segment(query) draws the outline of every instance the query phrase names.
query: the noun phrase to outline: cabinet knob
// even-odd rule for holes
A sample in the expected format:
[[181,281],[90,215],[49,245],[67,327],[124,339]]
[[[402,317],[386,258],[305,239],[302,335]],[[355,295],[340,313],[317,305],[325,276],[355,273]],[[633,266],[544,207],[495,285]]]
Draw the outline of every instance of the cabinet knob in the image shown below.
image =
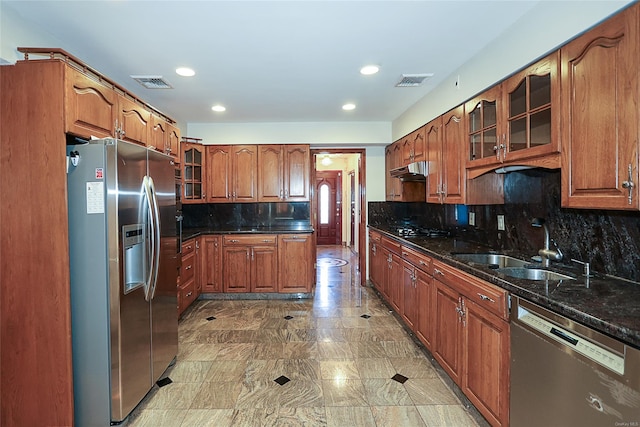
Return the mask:
[[483,294],[479,293],[476,294],[481,298],[481,299],[485,301],[489,301],[493,303],[495,303],[495,300]]
[[434,274],[438,274],[444,276],[445,274],[440,270],[436,268],[434,268]]

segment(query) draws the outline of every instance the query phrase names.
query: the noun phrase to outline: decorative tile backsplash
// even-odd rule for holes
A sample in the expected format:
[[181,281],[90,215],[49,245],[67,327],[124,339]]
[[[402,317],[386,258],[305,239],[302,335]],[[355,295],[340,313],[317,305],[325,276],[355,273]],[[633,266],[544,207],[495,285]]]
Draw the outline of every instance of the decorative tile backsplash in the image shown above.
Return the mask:
[[[535,255],[544,243],[544,234],[541,228],[531,227],[531,220],[536,217],[544,218],[549,228],[551,238],[555,240],[564,254],[563,263],[569,263],[572,258],[591,263],[592,270],[640,282],[640,212],[561,208],[560,172],[540,169],[525,170],[505,175],[505,204],[468,206],[467,210],[475,214],[476,223],[474,227],[458,224],[465,221],[456,221],[456,206],[421,203],[369,202],[368,217],[370,225],[400,225],[411,224],[429,227],[456,229],[459,235],[464,234],[468,239],[486,244],[496,250],[514,250]],[[505,231],[497,231],[497,215],[505,215]]]

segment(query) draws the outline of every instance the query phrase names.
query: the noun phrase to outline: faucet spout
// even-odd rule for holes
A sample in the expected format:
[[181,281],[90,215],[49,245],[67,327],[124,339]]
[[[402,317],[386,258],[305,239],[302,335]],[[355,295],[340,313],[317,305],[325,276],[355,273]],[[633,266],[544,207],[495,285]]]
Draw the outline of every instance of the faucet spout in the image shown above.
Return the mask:
[[540,256],[544,267],[550,267],[550,260],[558,261],[562,260],[563,256],[562,252],[554,241],[555,250],[552,250],[550,247],[551,238],[550,237],[549,229],[545,222],[544,218],[534,218],[531,223],[532,227],[543,228],[544,234],[544,247],[537,252]]

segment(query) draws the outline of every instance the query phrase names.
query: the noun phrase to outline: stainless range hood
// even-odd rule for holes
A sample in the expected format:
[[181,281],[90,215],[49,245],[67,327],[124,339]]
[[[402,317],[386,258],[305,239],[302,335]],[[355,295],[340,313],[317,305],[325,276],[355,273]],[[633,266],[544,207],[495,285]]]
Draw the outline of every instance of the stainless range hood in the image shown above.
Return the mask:
[[391,177],[398,178],[403,181],[425,181],[428,172],[427,167],[427,163],[423,161],[415,162],[401,167],[395,168],[390,170]]

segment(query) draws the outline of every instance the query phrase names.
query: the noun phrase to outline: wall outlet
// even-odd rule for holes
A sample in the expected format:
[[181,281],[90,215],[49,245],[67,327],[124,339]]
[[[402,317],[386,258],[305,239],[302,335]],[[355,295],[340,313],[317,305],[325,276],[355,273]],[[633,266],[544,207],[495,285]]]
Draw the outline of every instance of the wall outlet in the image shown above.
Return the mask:
[[498,231],[505,231],[505,226],[504,215],[497,215],[497,227]]
[[475,226],[476,222],[475,221],[475,213],[473,212],[469,212],[468,215],[468,222],[470,226]]

